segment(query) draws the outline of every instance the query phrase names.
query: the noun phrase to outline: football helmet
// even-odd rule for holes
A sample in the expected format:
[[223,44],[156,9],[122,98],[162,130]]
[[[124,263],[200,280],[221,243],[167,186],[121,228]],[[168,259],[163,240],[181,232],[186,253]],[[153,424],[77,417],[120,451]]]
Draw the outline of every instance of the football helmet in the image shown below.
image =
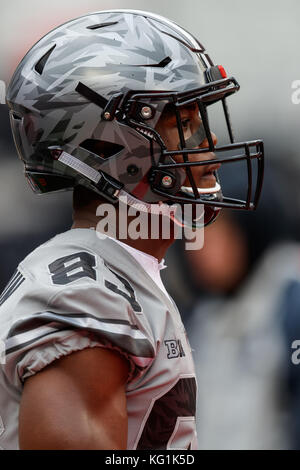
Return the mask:
[[[219,210],[224,207],[253,210],[258,202],[263,182],[263,144],[261,140],[246,141],[235,144],[226,99],[240,89],[235,77],[227,77],[224,67],[214,64],[202,45],[189,33],[172,21],[152,13],[132,10],[109,10],[89,14],[63,24],[47,34],[31,48],[17,67],[7,90],[7,101],[13,135],[18,153],[25,166],[25,174],[33,190],[40,193],[71,189],[80,184],[115,204],[125,193],[129,205],[148,208],[153,205],[192,204],[194,208],[201,203],[205,208],[205,225],[214,219]],[[233,163],[245,163],[246,174],[246,198],[238,199],[223,193],[218,166],[232,165],[232,178],[239,178],[240,170],[235,173]],[[228,140],[222,145],[217,145],[210,126],[209,111],[216,103],[220,103]],[[158,131],[160,121],[167,111],[175,119],[178,142],[170,146]],[[196,107],[198,118],[186,134],[181,112],[190,106]],[[195,169],[200,167],[210,178],[203,188],[195,179]],[[191,226],[198,226],[195,216]]]

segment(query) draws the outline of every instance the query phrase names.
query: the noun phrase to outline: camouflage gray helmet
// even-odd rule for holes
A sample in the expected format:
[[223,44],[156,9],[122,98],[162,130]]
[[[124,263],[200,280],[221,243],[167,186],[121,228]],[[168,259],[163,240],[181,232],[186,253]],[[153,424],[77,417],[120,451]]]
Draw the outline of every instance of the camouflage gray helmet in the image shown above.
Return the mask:
[[[258,201],[261,189],[263,169],[263,145],[260,140],[234,143],[226,101],[226,97],[236,92],[240,87],[234,78],[228,78],[222,67],[214,65],[204,48],[193,36],[173,22],[152,13],[129,10],[113,10],[93,13],[67,22],[50,32],[34,45],[19,64],[8,87],[7,98],[13,135],[18,153],[25,165],[25,173],[34,191],[40,193],[70,189],[80,184],[112,202],[117,202],[120,193],[124,192],[136,200],[151,204],[160,202],[204,204],[214,214],[222,207],[254,209]],[[247,168],[247,197],[243,200],[226,197],[222,194],[219,178],[215,170],[215,184],[208,188],[197,187],[191,168],[196,165],[207,166],[212,160],[189,161],[189,155],[205,153],[214,152],[214,163],[230,163],[244,160]],[[217,102],[222,102],[230,143],[219,148],[215,145],[209,125],[207,108]],[[175,114],[178,131],[178,147],[170,149],[156,128],[162,115],[167,110]],[[185,139],[180,114],[182,108],[193,103],[198,107],[200,124],[189,140]],[[252,164],[255,159],[257,166],[255,192],[252,186]],[[218,152],[223,152],[221,158],[217,158]]]

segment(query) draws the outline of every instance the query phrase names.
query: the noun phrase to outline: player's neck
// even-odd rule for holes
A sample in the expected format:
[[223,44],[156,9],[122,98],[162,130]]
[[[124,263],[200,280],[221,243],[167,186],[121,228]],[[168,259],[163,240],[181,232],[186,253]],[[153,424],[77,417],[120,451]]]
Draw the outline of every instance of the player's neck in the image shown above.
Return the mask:
[[[134,248],[150,255],[156,258],[160,261],[164,258],[167,250],[171,244],[175,241],[175,237],[171,233],[169,238],[164,238],[159,236],[155,238],[151,238],[151,224],[149,223],[148,233],[143,233],[142,237],[135,239],[130,236],[130,230],[128,230],[129,225],[133,218],[128,216],[128,224],[125,230],[123,226],[121,231],[120,229],[118,216],[116,219],[116,225],[112,227],[105,228],[105,233]],[[101,220],[105,220],[106,213],[104,217],[96,215],[97,208],[99,205],[99,201],[96,207],[93,203],[83,209],[75,210],[73,214],[73,222],[72,229],[81,228],[93,228],[102,232],[101,227]],[[123,237],[125,233],[126,238]]]

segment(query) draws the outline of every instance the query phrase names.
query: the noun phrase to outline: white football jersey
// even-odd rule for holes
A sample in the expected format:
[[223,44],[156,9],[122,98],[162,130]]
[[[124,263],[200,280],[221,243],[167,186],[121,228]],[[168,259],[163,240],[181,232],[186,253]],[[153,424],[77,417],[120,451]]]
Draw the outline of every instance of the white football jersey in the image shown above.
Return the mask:
[[181,319],[175,304],[161,289],[127,250],[110,238],[101,239],[95,231],[88,229],[73,229],[55,237],[35,250],[20,263],[16,272],[0,297],[0,337],[6,348],[5,362],[0,368],[0,446],[4,449],[18,449],[18,414],[24,380],[41,370],[56,359],[85,348],[102,347],[115,349],[129,361],[130,372],[126,386],[128,421],[128,449],[197,449],[195,424],[196,400],[196,381],[191,351]]

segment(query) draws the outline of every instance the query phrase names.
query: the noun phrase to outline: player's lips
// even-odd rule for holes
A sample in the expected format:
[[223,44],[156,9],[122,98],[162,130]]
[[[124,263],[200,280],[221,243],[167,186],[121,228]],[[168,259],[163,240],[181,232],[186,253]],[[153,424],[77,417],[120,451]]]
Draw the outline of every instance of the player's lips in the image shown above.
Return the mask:
[[[216,178],[215,171],[216,171],[221,167],[221,163],[217,163],[213,164],[210,165],[210,164],[197,167],[194,167],[194,174],[193,175],[197,186],[201,188],[202,187],[206,188],[213,187],[215,186],[216,182]],[[205,158],[205,161],[211,159],[211,160],[215,159],[215,154],[211,153],[207,155],[209,155],[213,157],[211,158]],[[190,188],[190,183],[187,181],[188,184],[185,185]]]
[[207,165],[206,167],[206,165],[202,167],[204,170],[202,177],[203,176],[210,174],[213,174],[213,172],[218,170],[221,166],[221,165],[219,162],[218,164],[212,165]]
[[[214,163],[212,162],[217,159],[215,153],[211,152],[201,154],[201,159],[197,158],[198,154],[189,155],[189,162],[207,162],[211,161],[212,163],[208,164],[190,167],[195,184],[199,188],[207,189],[216,187],[217,181],[215,172],[221,167],[221,163]],[[192,194],[193,192],[189,178],[187,177],[184,183],[180,188],[184,188],[184,191]]]

